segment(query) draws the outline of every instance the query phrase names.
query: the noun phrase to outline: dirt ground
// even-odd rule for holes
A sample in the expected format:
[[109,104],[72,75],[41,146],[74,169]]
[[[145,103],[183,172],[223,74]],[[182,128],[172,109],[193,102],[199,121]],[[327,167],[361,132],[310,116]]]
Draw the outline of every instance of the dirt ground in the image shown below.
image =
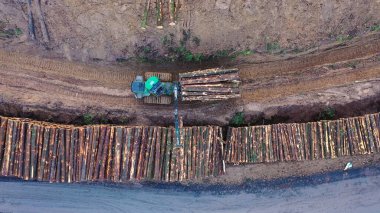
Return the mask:
[[[36,1],[32,1],[31,11],[35,21],[36,41],[43,48],[49,49],[50,53],[65,57],[69,60],[89,61],[94,60],[114,61],[118,59],[131,59],[142,49],[150,48],[149,54],[156,55],[164,55],[169,52],[163,41],[166,36],[172,36],[174,42],[178,45],[184,38],[184,32],[190,32],[189,41],[185,44],[186,48],[195,53],[209,54],[221,50],[242,50],[249,49],[259,52],[268,51],[301,51],[337,40],[343,40],[361,35],[380,22],[380,5],[378,1],[367,0],[359,2],[354,0],[300,0],[278,1],[244,0],[179,0],[177,19],[175,27],[169,25],[168,1],[164,1],[163,29],[156,29],[155,1],[152,1],[148,17],[148,27],[145,31],[140,27],[144,12],[145,0],[117,0],[107,1],[93,0],[89,1],[67,0],[42,0],[41,5],[41,13],[38,9]],[[28,9],[26,1],[5,0],[0,3],[0,21],[6,22],[8,27],[18,26],[24,32],[24,36],[12,42],[7,42],[6,47],[10,49],[18,49],[18,43],[28,43],[26,35],[28,31],[27,27]],[[49,39],[45,41],[42,34],[41,19],[45,23]]]
[[[184,125],[227,125],[235,112],[244,112],[246,124],[278,119],[282,122],[302,122],[317,119],[318,114],[327,107],[335,108],[336,117],[353,116],[380,111],[380,33],[372,33],[342,44],[331,44],[322,46],[310,52],[287,55],[280,59],[264,62],[255,62],[256,55],[239,58],[232,64],[225,65],[239,68],[243,82],[241,99],[210,103],[194,102],[180,104],[180,115],[184,118]],[[28,56],[24,54],[6,51],[0,51],[0,63],[1,113],[8,116],[30,117],[34,119],[64,123],[75,123],[80,124],[83,115],[89,114],[95,117],[94,122],[113,122],[134,125],[173,125],[173,107],[145,105],[135,99],[129,87],[136,74],[144,72],[145,67],[137,69],[128,66],[85,64],[77,62],[69,62],[57,59],[48,59],[37,56]],[[192,68],[186,67],[181,71]]]
[[297,162],[289,162],[273,163],[242,165],[227,165],[225,175],[205,180],[207,183],[216,184],[227,184],[239,185],[244,183],[248,180],[271,180],[292,177],[301,177],[324,173],[334,171],[343,170],[348,162],[352,163],[354,168],[360,168],[379,165],[380,161],[380,154],[376,153],[377,154],[372,154],[360,156],[353,156],[341,157],[333,159],[329,159]]

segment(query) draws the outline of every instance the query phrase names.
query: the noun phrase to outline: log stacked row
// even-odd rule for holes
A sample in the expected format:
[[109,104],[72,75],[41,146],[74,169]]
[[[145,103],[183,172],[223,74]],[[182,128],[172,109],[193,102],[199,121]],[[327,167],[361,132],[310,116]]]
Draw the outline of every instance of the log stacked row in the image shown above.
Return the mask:
[[241,81],[239,75],[238,69],[221,69],[211,69],[203,70],[192,72],[179,74],[179,81],[181,85],[181,96],[183,101],[208,101],[223,100],[233,98],[237,98],[241,97],[240,91],[240,87]]
[[326,159],[349,155],[368,154],[380,151],[380,122],[379,113],[358,117],[341,119],[333,121],[326,121],[303,123],[281,124],[233,128],[228,129],[227,141],[224,157],[227,162],[236,164],[243,163],[255,163],[285,161],[298,161],[318,159]]
[[133,180],[149,180],[169,182],[193,179],[201,179],[205,177],[221,175],[223,171],[222,158],[221,128],[209,126],[205,127],[190,127],[181,129],[182,146],[176,147],[174,141],[174,129],[161,127],[139,127],[105,126],[101,125],[80,127],[55,125],[19,119],[0,117],[0,176],[14,176],[29,180],[56,182],[72,182],[95,181],[122,182]]

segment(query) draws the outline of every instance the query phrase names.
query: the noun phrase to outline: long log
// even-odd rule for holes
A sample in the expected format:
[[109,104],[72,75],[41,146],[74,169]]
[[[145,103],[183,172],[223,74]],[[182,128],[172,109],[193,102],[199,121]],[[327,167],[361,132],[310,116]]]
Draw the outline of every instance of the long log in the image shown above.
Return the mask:
[[4,152],[4,148],[6,140],[6,136],[7,124],[8,119],[3,117],[1,118],[0,131],[0,170],[1,172],[4,156],[3,158]]
[[240,83],[240,78],[238,73],[228,73],[230,74],[218,75],[205,77],[195,78],[181,79],[180,81],[181,85],[198,84],[206,84],[220,82],[221,82]]
[[10,160],[12,143],[14,122],[15,121],[9,120],[8,121],[6,133],[5,145],[4,152],[4,156],[2,166],[1,175],[4,176],[8,176],[8,173],[10,164]]
[[238,71],[238,69],[237,68],[229,69],[211,68],[213,69],[209,69],[196,71],[184,73],[181,73],[179,74],[180,80],[187,78],[202,77],[206,76],[219,75],[234,73],[237,73]]
[[230,94],[228,95],[217,95],[199,96],[190,96],[182,97],[182,100],[185,101],[208,101],[219,100],[223,100],[233,98],[238,98],[242,96],[239,94]]

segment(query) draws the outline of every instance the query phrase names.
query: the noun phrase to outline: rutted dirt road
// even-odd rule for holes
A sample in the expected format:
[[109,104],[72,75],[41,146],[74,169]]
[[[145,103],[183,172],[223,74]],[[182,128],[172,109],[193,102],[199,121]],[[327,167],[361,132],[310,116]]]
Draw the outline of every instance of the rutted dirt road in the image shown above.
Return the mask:
[[[228,66],[238,67],[241,71],[241,76],[243,80],[242,93],[242,98],[225,102],[205,103],[182,103],[180,112],[184,119],[184,124],[214,124],[223,125],[227,124],[234,113],[238,111],[244,111],[247,123],[264,118],[269,119],[273,116],[287,117],[283,121],[289,122],[310,120],[326,106],[335,107],[339,117],[368,113],[380,110],[380,33],[375,33],[341,44],[332,44],[314,49],[304,53],[284,56],[280,59],[272,61],[255,60],[255,54]],[[145,105],[135,99],[130,91],[130,84],[137,73],[142,73],[142,69],[137,71],[127,67],[87,65],[54,59],[48,59],[0,51],[0,91],[1,113],[7,115],[32,117],[43,120],[62,122],[77,122],[82,115],[89,113],[100,119],[108,119],[129,124],[148,125],[170,125],[173,118],[173,111],[172,106],[155,106]]]

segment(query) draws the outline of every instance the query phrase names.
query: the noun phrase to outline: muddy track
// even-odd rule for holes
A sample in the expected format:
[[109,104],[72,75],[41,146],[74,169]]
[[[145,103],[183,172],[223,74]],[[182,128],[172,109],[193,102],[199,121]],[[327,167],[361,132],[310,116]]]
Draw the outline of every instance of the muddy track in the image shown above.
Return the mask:
[[[116,118],[121,111],[128,117],[138,117],[135,121],[144,124],[158,123],[164,125],[171,122],[172,116],[172,106],[158,106],[146,105],[135,99],[130,91],[130,83],[140,71],[123,68],[119,66],[106,66],[86,65],[78,63],[25,55],[13,52],[0,51],[0,73],[1,103],[30,106],[26,110],[44,110],[48,109],[54,113],[69,111],[76,112],[76,116],[88,112],[98,114],[106,114],[113,113]],[[320,93],[331,88],[346,87],[355,88],[355,82],[366,82],[370,84],[378,84],[380,77],[380,33],[368,35],[344,44],[334,45],[328,45],[312,51],[307,54],[299,54],[275,61],[267,62],[237,64],[236,66],[240,69],[243,82],[242,91],[242,99],[221,102],[205,103],[199,102],[181,103],[181,112],[185,119],[191,122],[211,123],[221,125],[226,123],[234,112],[251,103],[264,105],[269,102],[279,104],[286,97],[309,94],[305,100],[305,104],[313,100],[313,93]],[[339,69],[330,66],[347,62],[358,61],[363,64],[359,67],[352,67],[341,65]],[[367,96],[378,92],[375,87],[370,87],[371,91],[367,94],[359,94],[350,101],[368,97]],[[353,89],[348,91],[354,92],[357,90]]]

